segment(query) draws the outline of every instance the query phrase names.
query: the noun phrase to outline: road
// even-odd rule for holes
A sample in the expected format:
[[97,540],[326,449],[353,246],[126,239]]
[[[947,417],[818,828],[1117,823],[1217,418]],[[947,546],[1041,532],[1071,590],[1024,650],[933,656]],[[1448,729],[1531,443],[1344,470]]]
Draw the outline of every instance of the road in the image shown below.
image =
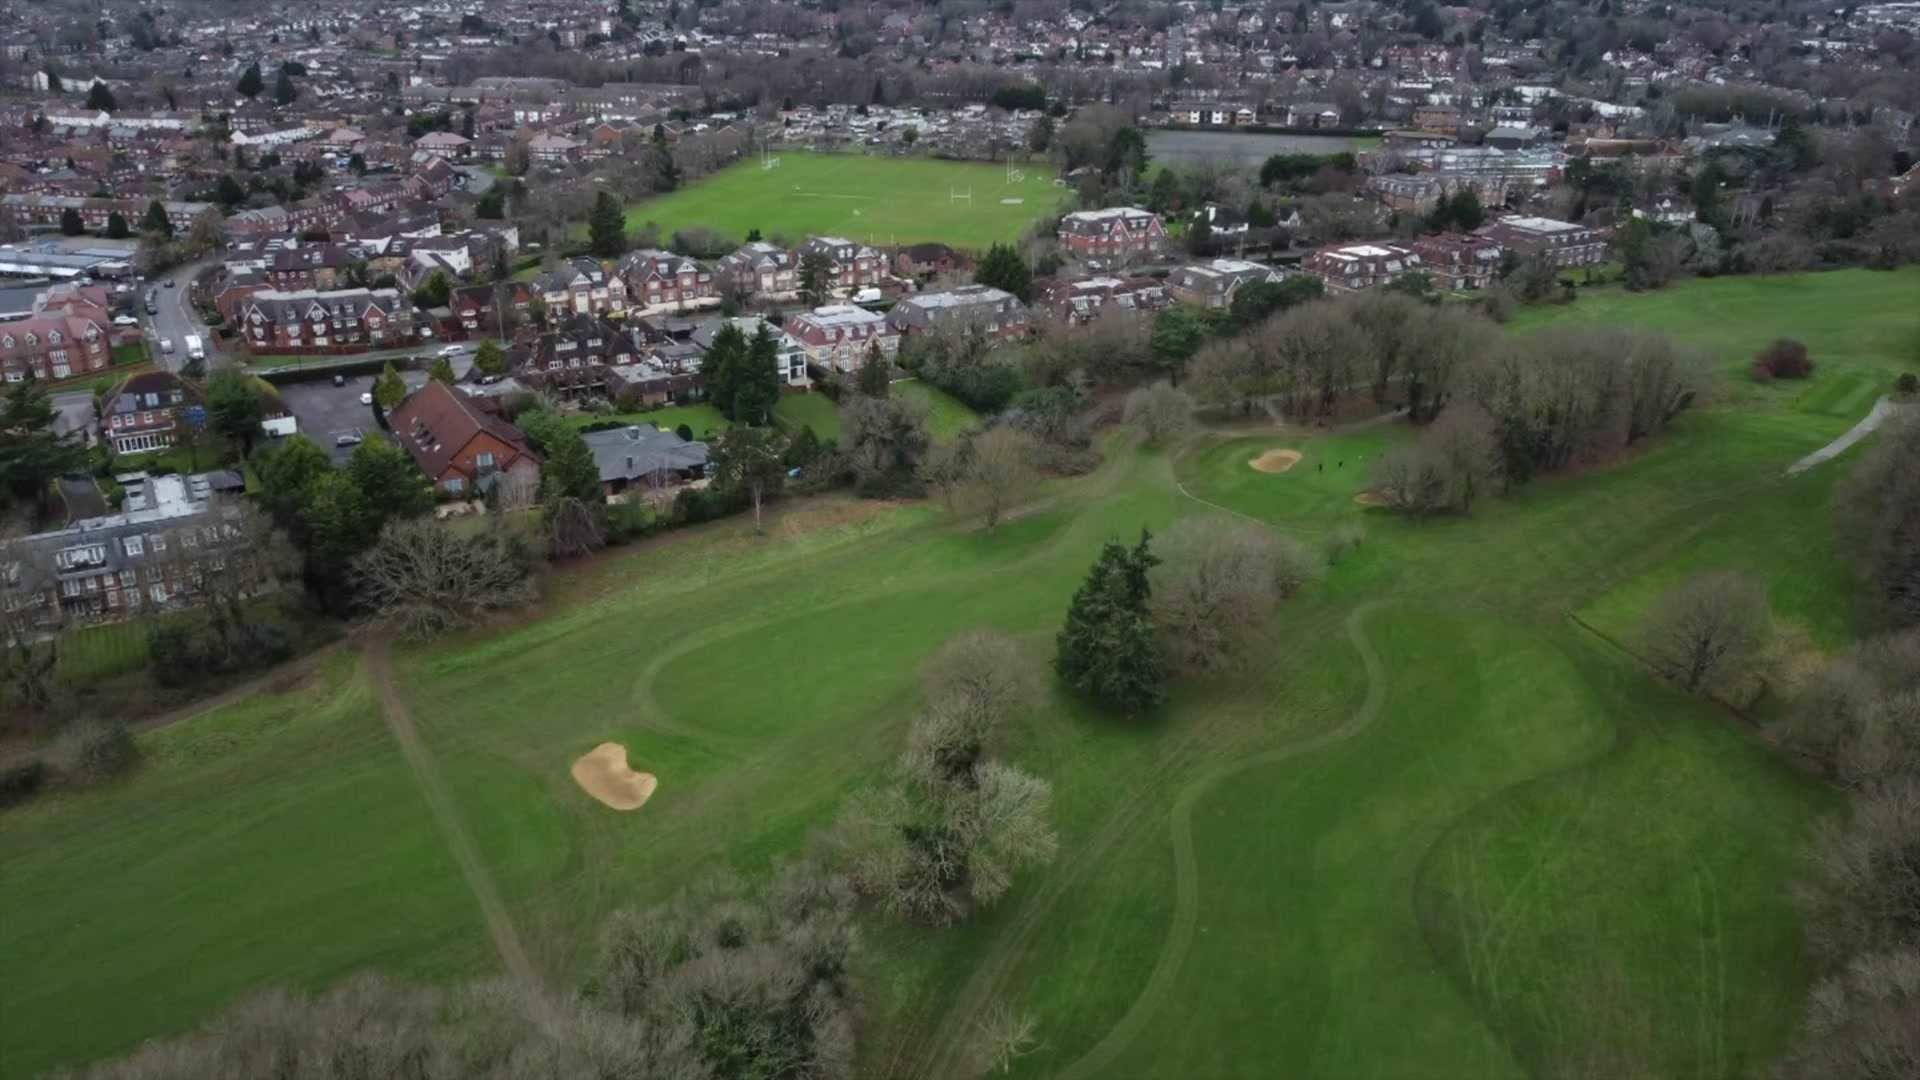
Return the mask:
[[[187,361],[185,337],[197,334],[210,350],[214,339],[208,328],[199,320],[188,299],[193,278],[212,264],[208,260],[177,267],[163,275],[143,282],[139,298],[145,326],[153,353],[159,363],[168,370],[179,371]],[[144,300],[148,290],[154,291],[158,312],[152,315],[144,315]],[[173,342],[174,350],[171,354],[161,351],[162,340]]]

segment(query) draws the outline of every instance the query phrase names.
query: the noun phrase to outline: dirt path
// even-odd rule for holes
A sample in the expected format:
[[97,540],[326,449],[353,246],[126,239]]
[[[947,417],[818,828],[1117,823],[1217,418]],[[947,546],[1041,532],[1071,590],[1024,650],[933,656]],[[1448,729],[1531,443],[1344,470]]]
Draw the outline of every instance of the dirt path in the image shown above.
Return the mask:
[[415,777],[444,840],[476,900],[490,936],[508,974],[529,988],[542,986],[496,886],[440,774],[436,759],[421,737],[394,681],[386,639],[372,636],[362,647],[369,677],[377,693],[381,712]]
[[1864,439],[1892,416],[1907,407],[1894,404],[1889,398],[1881,396],[1867,415],[1850,429],[1825,446],[1808,454],[1791,464],[1785,472],[1790,476],[1797,475],[1838,456]]
[[1346,630],[1365,667],[1368,687],[1363,702],[1343,724],[1311,739],[1233,761],[1199,776],[1179,792],[1170,816],[1175,860],[1176,900],[1172,925],[1154,968],[1140,994],[1119,1022],[1088,1052],[1056,1075],[1064,1080],[1111,1075],[1117,1061],[1162,1006],[1173,989],[1195,935],[1201,899],[1201,887],[1191,827],[1193,808],[1215,785],[1247,769],[1275,764],[1322,749],[1363,732],[1375,721],[1385,701],[1388,681],[1382,662],[1363,630],[1363,619],[1378,603],[1359,606],[1346,618]]

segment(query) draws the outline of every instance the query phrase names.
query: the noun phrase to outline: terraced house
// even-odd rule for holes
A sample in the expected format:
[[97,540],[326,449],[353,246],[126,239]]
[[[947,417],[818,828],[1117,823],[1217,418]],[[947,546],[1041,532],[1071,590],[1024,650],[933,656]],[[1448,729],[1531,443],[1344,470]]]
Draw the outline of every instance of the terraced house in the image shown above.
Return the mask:
[[619,263],[618,274],[625,284],[628,301],[636,307],[677,306],[718,301],[717,278],[712,270],[694,259],[659,250],[641,250],[629,253]]
[[247,343],[257,352],[333,351],[342,352],[404,345],[413,339],[412,303],[393,289],[351,289],[328,291],[283,292],[276,290],[259,291],[241,303],[240,317]]
[[747,293],[772,294],[790,293],[798,289],[798,260],[793,252],[763,241],[754,241],[719,260],[717,272],[732,288]]

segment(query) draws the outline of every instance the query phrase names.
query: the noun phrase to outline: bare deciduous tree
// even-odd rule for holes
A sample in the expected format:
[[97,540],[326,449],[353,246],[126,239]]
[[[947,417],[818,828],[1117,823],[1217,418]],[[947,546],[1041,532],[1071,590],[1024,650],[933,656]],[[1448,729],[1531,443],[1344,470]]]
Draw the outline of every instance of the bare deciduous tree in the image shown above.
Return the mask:
[[970,440],[953,493],[953,500],[964,512],[979,516],[988,531],[995,529],[1008,509],[1023,501],[1037,488],[1041,477],[1035,464],[1038,448],[1035,440],[1025,432],[1003,425],[979,434]]
[[966,1051],[970,1071],[977,1075],[1010,1074],[1018,1061],[1038,1049],[1037,1022],[1032,1015],[1004,1003],[999,1003],[990,1007],[974,1025]]
[[1252,523],[1220,517],[1182,519],[1156,540],[1161,563],[1151,571],[1153,618],[1164,648],[1174,664],[1189,671],[1204,671],[1225,664],[1250,631],[1265,622],[1280,599],[1292,595],[1319,567],[1306,547]]
[[1647,617],[1641,637],[1650,662],[1661,675],[1690,693],[1700,692],[1739,673],[1739,669],[1758,652],[1771,632],[1771,617],[1765,590],[1743,575],[1729,570],[1700,575],[1670,590],[1657,603]]
[[1903,948],[1920,948],[1920,871],[1920,780],[1909,777],[1857,798],[1848,821],[1826,821],[1818,825],[1806,851],[1806,876],[1796,885],[1795,896],[1804,913],[1807,946],[1821,962],[1832,967],[1866,953]]
[[1808,1015],[1800,1036],[1778,1071],[1783,1080],[1873,1080],[1920,1075],[1920,973],[1920,949],[1908,948],[1855,957],[1842,972],[1817,984],[1809,998]]
[[1149,445],[1162,446],[1178,440],[1191,427],[1194,404],[1190,396],[1167,382],[1163,381],[1131,391],[1126,400],[1124,414],[1125,422],[1141,431]]
[[353,569],[363,598],[374,611],[406,637],[418,639],[466,625],[479,613],[529,603],[535,594],[527,563],[497,533],[463,536],[431,519],[412,519],[388,524],[375,545],[356,560]]

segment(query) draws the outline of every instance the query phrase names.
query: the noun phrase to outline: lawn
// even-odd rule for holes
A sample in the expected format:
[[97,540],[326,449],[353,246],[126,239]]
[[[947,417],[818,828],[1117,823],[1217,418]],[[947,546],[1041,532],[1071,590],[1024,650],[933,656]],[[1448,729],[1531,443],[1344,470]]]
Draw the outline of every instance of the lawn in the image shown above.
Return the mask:
[[652,424],[663,430],[673,431],[683,424],[691,428],[695,439],[704,439],[727,428],[731,423],[711,405],[703,404],[666,406],[651,410],[606,414],[582,414],[569,416],[567,421],[577,428],[610,421],[632,424]]
[[[777,234],[793,244],[813,235],[837,235],[866,244],[891,245],[935,241],[975,250],[1018,239],[1034,219],[1058,211],[1069,195],[1042,165],[1026,165],[1022,179],[1010,183],[1005,166],[929,159],[790,152],[780,155],[780,165],[768,170],[757,160],[742,162],[677,191],[628,207],[629,228],[657,223],[664,237],[688,227],[713,229],[737,241],[756,228],[769,239]],[[971,192],[970,200],[953,198]]]
[[[1015,1076],[1274,1076],[1499,1077],[1624,1074],[1623,1047],[1644,1076],[1759,1076],[1795,1026],[1807,979],[1786,891],[1797,843],[1834,798],[1776,762],[1728,713],[1661,688],[1615,646],[1663,583],[1705,566],[1736,565],[1767,578],[1777,612],[1828,649],[1862,632],[1856,589],[1838,567],[1825,507],[1852,455],[1788,481],[1781,470],[1863,413],[1823,381],[1898,371],[1899,321],[1914,325],[1920,275],[1809,275],[1773,296],[1774,282],[1702,282],[1644,298],[1603,293],[1523,319],[1647,320],[1719,347],[1726,365],[1778,333],[1803,338],[1824,363],[1810,385],[1732,393],[1616,467],[1538,482],[1463,519],[1410,524],[1354,503],[1370,463],[1404,431],[1207,433],[1165,454],[1109,438],[1105,464],[988,535],[928,504],[873,504],[838,496],[776,505],[762,539],[740,518],[640,545],[554,577],[537,612],[489,631],[395,654],[396,683],[536,967],[557,986],[576,981],[607,912],[662,897],[715,864],[760,874],[896,754],[918,697],[914,667],[948,635],[983,624],[1014,634],[1044,659],[1069,598],[1102,542],[1195,514],[1240,513],[1318,547],[1337,528],[1361,526],[1366,539],[1266,627],[1249,663],[1204,683],[1181,683],[1159,715],[1122,723],[1054,693],[1008,732],[1008,755],[1052,781],[1061,855],[981,919],[937,934],[871,921],[862,960],[861,1077],[957,1076],[956,1048],[988,1002],[1032,1011],[1041,1042]],[[0,951],[12,964],[0,995],[0,1074],[26,1075],[180,1029],[246,989],[272,980],[319,986],[363,967],[426,980],[490,974],[498,965],[467,888],[376,708],[365,666],[346,653],[304,682],[141,737],[148,761],[128,782],[94,795],[55,794],[0,818]],[[662,783],[642,813],[621,816],[590,801],[567,778],[572,758],[610,737]],[[1258,473],[1247,462],[1275,446],[1304,453],[1289,473]],[[788,396],[781,416],[811,424],[822,396]]]

